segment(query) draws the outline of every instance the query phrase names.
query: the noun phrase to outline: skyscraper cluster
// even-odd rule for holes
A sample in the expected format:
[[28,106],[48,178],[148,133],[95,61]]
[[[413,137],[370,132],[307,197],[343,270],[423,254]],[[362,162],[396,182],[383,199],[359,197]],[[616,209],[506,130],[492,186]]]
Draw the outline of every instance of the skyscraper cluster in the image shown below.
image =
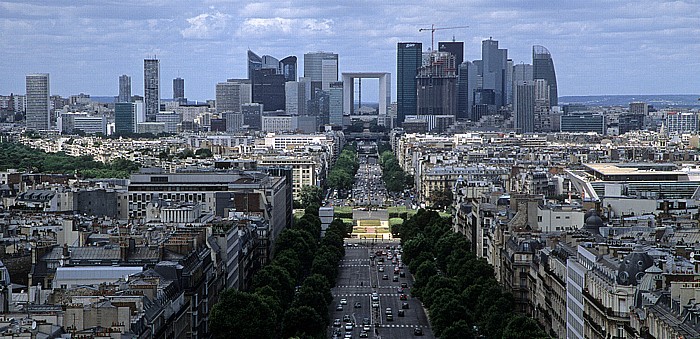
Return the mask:
[[[500,48],[498,41],[490,38],[482,41],[481,52],[482,58],[474,61],[464,61],[464,43],[455,41],[449,42],[439,42],[437,51],[422,52],[422,44],[411,42],[400,42],[397,46],[397,125],[402,125],[408,117],[426,122],[429,130],[433,129],[431,125],[437,126],[436,119],[460,121],[470,121],[474,124],[479,124],[482,119],[511,121],[512,126],[516,131],[526,133],[555,131],[558,127],[557,115],[552,113],[552,107],[558,105],[556,76],[553,61],[548,50],[542,46],[534,46],[532,52],[532,64],[514,64],[508,57],[507,49]],[[414,127],[415,121],[411,120],[410,125]]]

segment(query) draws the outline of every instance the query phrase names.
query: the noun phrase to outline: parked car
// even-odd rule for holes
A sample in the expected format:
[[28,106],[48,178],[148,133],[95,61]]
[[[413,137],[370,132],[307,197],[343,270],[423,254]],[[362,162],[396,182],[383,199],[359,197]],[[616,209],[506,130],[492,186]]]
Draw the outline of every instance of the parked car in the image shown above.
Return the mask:
[[423,334],[422,328],[417,327],[415,328],[414,329],[414,335],[417,336],[422,336]]

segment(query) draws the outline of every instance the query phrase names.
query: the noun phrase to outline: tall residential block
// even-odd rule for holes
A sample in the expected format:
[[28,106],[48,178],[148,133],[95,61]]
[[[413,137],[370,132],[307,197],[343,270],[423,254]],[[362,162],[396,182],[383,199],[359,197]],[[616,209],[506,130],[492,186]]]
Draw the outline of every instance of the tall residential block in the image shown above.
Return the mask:
[[542,79],[546,80],[549,87],[550,106],[558,106],[558,90],[555,70],[552,58],[550,53],[544,46],[535,45],[532,50],[533,64],[533,79]]
[[119,78],[119,93],[117,98],[117,102],[130,102],[131,100],[131,77],[127,75],[121,75]]
[[26,130],[48,130],[50,126],[50,94],[49,73],[39,73],[37,74],[30,74],[26,76]]
[[159,72],[160,74],[159,59],[144,59],[144,98],[146,121],[149,122],[156,122],[156,116],[160,110],[160,79]]
[[417,111],[417,101],[416,78],[418,71],[422,63],[422,44],[414,42],[400,42],[397,46],[397,112],[396,123],[399,127],[403,123],[406,115],[415,115]]
[[183,79],[179,77],[174,79],[173,80],[173,99],[176,101],[180,102],[184,100],[185,98],[185,94],[184,79]]
[[304,77],[308,77],[312,83],[312,92],[316,89],[320,89],[326,91],[330,90],[330,82],[338,82],[338,54],[327,52],[313,52],[304,54]]

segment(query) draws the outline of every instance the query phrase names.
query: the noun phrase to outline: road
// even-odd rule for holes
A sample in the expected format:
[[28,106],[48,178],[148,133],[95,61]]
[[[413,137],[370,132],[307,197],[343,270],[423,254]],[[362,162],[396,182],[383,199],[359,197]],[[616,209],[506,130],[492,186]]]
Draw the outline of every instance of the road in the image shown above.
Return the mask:
[[[400,265],[400,259],[393,265],[386,255],[371,260],[370,256],[378,250],[388,251],[386,247],[397,246],[399,241],[379,243],[374,244],[365,240],[347,240],[346,244],[353,246],[346,247],[346,254],[339,266],[339,274],[336,286],[332,289],[333,301],[330,311],[331,319],[340,319],[341,327],[330,326],[328,332],[329,338],[333,337],[334,329],[339,329],[337,338],[343,338],[346,332],[343,317],[347,314],[355,325],[352,330],[347,332],[352,334],[351,338],[359,338],[362,331],[363,318],[369,318],[370,324],[368,334],[368,338],[401,338],[414,337],[414,328],[420,328],[423,332],[423,338],[434,338],[425,312],[419,300],[410,297],[410,288],[412,284],[412,278],[406,267],[399,270],[404,272],[405,278],[397,275],[398,281],[392,281],[394,276],[394,267]],[[405,283],[409,286],[404,291],[407,297],[406,301],[400,300],[399,290],[401,283]],[[378,293],[378,308],[372,308],[372,292]],[[405,316],[398,316],[404,302],[408,303],[408,309],[403,309]],[[342,306],[342,311],[336,310],[342,299],[346,299],[347,304]],[[393,320],[387,320],[387,308],[391,308]],[[360,302],[360,308],[355,307],[356,302]],[[383,264],[379,262],[379,258],[385,259]],[[383,267],[384,272],[379,272],[379,267]],[[383,279],[383,275],[387,275],[387,280]]]

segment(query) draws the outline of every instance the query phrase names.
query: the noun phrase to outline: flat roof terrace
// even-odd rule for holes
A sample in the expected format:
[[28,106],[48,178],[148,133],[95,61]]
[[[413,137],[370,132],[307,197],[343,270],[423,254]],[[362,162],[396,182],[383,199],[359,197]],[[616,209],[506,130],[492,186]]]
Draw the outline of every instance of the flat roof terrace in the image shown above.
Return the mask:
[[587,167],[586,172],[597,180],[604,181],[689,181],[687,173],[680,171],[676,165],[672,164],[640,163],[631,163],[627,164],[615,163],[592,163],[583,165]]

